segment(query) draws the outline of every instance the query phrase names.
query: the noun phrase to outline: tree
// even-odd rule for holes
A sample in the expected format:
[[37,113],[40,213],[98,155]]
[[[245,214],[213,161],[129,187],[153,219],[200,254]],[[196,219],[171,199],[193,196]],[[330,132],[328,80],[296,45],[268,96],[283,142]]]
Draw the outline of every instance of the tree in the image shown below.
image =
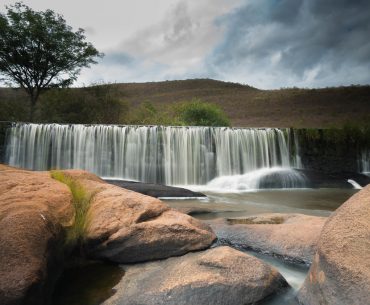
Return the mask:
[[230,126],[230,122],[228,118],[221,108],[214,104],[202,102],[201,100],[197,99],[193,99],[192,101],[182,104],[177,110],[178,115],[180,120],[184,125],[197,126]]
[[62,17],[51,10],[37,12],[22,3],[6,7],[6,14],[0,13],[0,72],[8,82],[17,84],[26,91],[30,99],[30,121],[33,122],[35,106],[41,93],[51,87],[68,87],[76,80],[82,68],[96,63],[96,58],[104,56],[92,44],[85,41],[84,29],[78,29],[75,33]]

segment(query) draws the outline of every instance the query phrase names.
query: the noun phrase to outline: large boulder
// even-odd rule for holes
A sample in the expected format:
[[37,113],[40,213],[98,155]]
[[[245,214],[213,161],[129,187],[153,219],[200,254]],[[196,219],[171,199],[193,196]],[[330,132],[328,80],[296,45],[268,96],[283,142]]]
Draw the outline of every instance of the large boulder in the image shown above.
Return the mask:
[[24,171],[0,165],[0,305],[15,305],[19,304],[36,305],[47,304],[54,282],[61,271],[60,262],[61,247],[64,240],[64,231],[62,227],[72,224],[74,212],[71,204],[72,198],[67,186],[52,179],[49,173]]
[[124,266],[125,274],[120,283],[115,287],[116,293],[103,304],[105,305],[190,305],[227,305],[253,304],[289,285],[277,270],[258,259],[244,253],[228,247],[219,247],[202,252],[188,254],[181,257],[171,258],[166,260],[130,266]]
[[368,186],[353,196],[340,207],[335,213],[330,216],[323,229],[318,243],[317,252],[313,263],[303,286],[299,294],[300,302],[305,305],[361,305],[370,304],[370,190],[370,186]]
[[208,248],[216,238],[209,226],[187,215],[171,209],[160,200],[118,187],[106,183],[96,176],[84,171],[71,170],[63,171],[65,175],[77,180],[85,189],[93,195],[88,215],[88,227],[86,237],[86,250],[89,256],[93,258],[108,260],[119,263],[131,263],[166,258],[185,254],[190,251],[200,250]]
[[316,245],[321,231],[326,219],[325,217],[310,216],[301,214],[289,214],[271,213],[254,216],[235,218],[210,220],[206,222],[212,227],[218,238],[219,243],[232,245],[232,246],[246,249],[250,249],[279,257],[293,262],[309,264],[311,263],[316,250]]

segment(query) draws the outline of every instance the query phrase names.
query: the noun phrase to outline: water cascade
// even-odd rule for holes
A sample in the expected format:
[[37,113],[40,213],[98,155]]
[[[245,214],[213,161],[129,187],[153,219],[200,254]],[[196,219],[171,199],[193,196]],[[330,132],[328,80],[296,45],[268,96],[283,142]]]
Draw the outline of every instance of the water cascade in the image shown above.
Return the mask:
[[120,178],[156,183],[162,183],[172,185],[188,185],[205,184],[216,177],[223,176],[242,175],[263,168],[281,167],[288,168],[300,166],[298,147],[294,136],[289,136],[289,129],[271,129],[190,127],[90,125],[28,124],[16,123],[8,130],[6,160],[9,165],[37,170],[76,168],[85,169],[95,173],[100,176]]
[[225,192],[236,192],[261,189],[292,188],[304,188],[307,184],[305,176],[299,172],[288,168],[275,167],[271,168],[263,168],[242,175],[226,176],[217,177],[211,181],[205,186],[204,190],[212,191],[216,192],[220,191]]
[[352,185],[354,189],[362,189],[363,187],[355,181],[353,179],[349,179],[346,181]]
[[359,162],[359,166],[360,172],[364,173],[365,174],[370,176],[370,150],[364,150],[361,155],[360,158]]

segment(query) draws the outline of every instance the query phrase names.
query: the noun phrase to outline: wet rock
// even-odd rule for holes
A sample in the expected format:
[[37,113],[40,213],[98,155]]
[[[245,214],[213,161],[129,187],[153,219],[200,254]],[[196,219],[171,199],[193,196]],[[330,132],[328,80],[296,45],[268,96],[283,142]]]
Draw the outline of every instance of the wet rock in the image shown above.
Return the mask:
[[296,171],[300,172],[306,177],[307,183],[307,187],[314,188],[336,188],[353,189],[353,185],[347,181],[349,180],[353,180],[363,187],[370,184],[370,177],[360,173],[352,172],[334,172],[328,173],[320,171],[311,170],[305,169],[296,169]]
[[132,263],[165,258],[182,255],[188,252],[208,248],[216,238],[209,226],[187,215],[171,209],[160,200],[118,187],[106,183],[95,175],[82,171],[70,170],[63,173],[79,181],[90,193],[94,194],[88,214],[88,227],[86,239],[86,249],[89,256],[100,259],[105,259],[119,263]]
[[64,239],[64,231],[62,227],[71,224],[73,219],[72,198],[68,188],[63,184],[58,182],[51,178],[48,172],[33,172],[20,170],[0,165],[0,304],[5,305],[25,304],[30,305],[38,305],[47,304],[56,278],[61,270],[61,249]]
[[115,288],[117,290],[116,294],[106,301],[103,305],[190,305],[227,305],[253,304],[280,290],[288,285],[283,277],[274,268],[254,257],[228,247],[220,247],[201,252],[188,254],[181,257],[171,258],[166,260],[131,266],[124,266],[126,274]]
[[107,179],[106,182],[120,187],[140,193],[149,196],[157,198],[192,198],[207,197],[202,193],[198,192],[194,192],[190,190],[184,188],[168,186],[159,184],[146,183],[131,181],[115,180],[111,179]]
[[370,304],[370,299],[369,295],[370,287],[370,186],[368,186],[348,200],[330,216],[323,229],[318,243],[317,252],[313,263],[303,286],[299,294],[300,302],[305,305],[359,305]]
[[207,221],[215,232],[221,244],[228,244],[238,248],[251,249],[260,252],[280,257],[287,260],[299,263],[310,264],[316,250],[316,245],[321,231],[326,219],[325,217],[309,216],[301,214],[288,214],[273,213],[269,214],[262,214],[257,216],[223,219],[219,219]]

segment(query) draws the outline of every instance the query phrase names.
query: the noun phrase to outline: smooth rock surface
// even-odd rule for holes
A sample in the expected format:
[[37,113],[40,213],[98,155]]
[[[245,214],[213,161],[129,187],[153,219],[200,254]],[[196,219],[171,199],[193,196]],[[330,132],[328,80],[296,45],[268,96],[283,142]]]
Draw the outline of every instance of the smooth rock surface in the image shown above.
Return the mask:
[[165,185],[149,183],[145,183],[133,181],[118,180],[110,179],[106,179],[105,181],[110,184],[111,184],[130,190],[149,196],[157,198],[194,198],[207,197],[202,193],[198,192],[194,192],[185,188],[175,187]]
[[317,252],[309,273],[299,294],[300,302],[305,305],[366,305],[370,304],[370,187],[369,185],[348,200],[330,216],[323,229],[318,243]]
[[283,277],[279,274],[277,270],[256,258],[229,247],[220,247],[201,252],[188,254],[181,257],[171,258],[166,260],[130,266],[123,266],[126,272],[121,281],[115,288],[117,292],[103,304],[105,305],[216,305],[242,305],[253,304],[280,290],[288,285]]
[[74,212],[71,204],[72,198],[68,188],[63,184],[58,182],[51,178],[49,172],[33,172],[20,170],[0,165],[0,305],[14,305],[18,304],[37,305],[46,304],[52,290],[54,282],[60,271],[60,248],[65,237],[61,226],[66,226],[72,223]]
[[228,244],[239,248],[250,249],[260,252],[280,257],[293,262],[309,264],[311,263],[316,250],[316,245],[321,231],[326,219],[325,217],[309,216],[301,214],[288,214],[272,213],[270,214],[261,214],[257,216],[211,220],[207,221],[215,232],[221,244]]
[[208,248],[216,238],[209,226],[187,215],[171,209],[160,200],[108,184],[96,176],[84,171],[71,170],[62,172],[77,180],[91,193],[94,194],[90,207],[88,216],[89,222],[86,239],[86,249],[89,256],[99,259],[106,259],[119,263],[127,263],[140,262],[177,256],[189,252]]

